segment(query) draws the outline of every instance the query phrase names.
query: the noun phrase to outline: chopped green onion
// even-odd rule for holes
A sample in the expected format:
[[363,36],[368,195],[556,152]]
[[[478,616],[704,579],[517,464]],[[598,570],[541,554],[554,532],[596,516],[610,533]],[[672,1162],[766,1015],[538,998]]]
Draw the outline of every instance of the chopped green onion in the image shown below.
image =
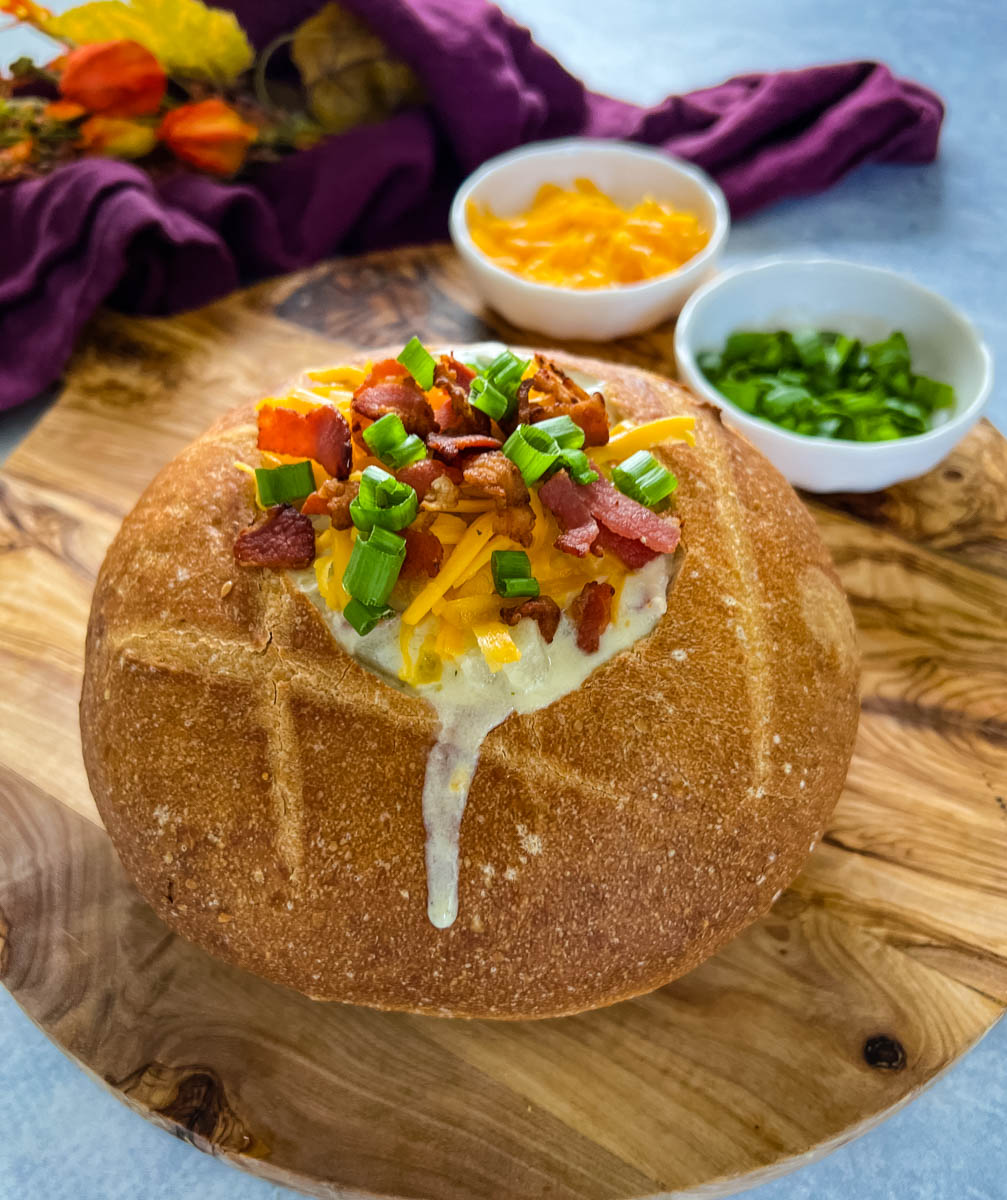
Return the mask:
[[653,507],[672,493],[677,486],[677,479],[648,451],[641,449],[612,469],[612,481],[620,491],[642,504]]
[[701,351],[697,359],[706,377],[730,402],[746,412],[803,435],[861,441],[879,441],[920,434],[933,427],[937,410],[955,405],[955,393],[950,385],[913,373],[908,342],[900,330],[881,341],[864,346],[857,340],[833,331],[798,329],[772,332],[738,331],[729,336],[722,352]]
[[425,443],[416,435],[407,435],[401,418],[398,414],[389,412],[369,426],[363,432],[363,439],[373,454],[395,470],[425,458],[427,454]]
[[409,485],[399,481],[379,467],[369,466],[363,471],[358,496],[350,503],[350,516],[357,528],[365,531],[375,527],[391,530],[399,530],[411,524],[416,517],[418,509],[418,498],[415,490]]
[[487,378],[502,392],[510,396],[514,394],[531,360],[521,360],[509,350],[505,350],[494,359],[484,372]]
[[354,598],[352,598],[343,610],[343,615],[361,637],[371,632],[382,619],[393,614],[394,610],[386,605],[369,606]]
[[256,487],[260,502],[266,507],[303,500],[315,490],[314,477],[310,461],[306,460],[298,463],[280,465],[274,468],[255,468]]
[[491,558],[491,570],[495,589],[499,595],[505,598],[520,597],[537,597],[540,591],[538,582],[532,575],[530,561],[525,551],[492,551]]
[[494,420],[499,421],[505,417],[511,405],[511,400],[488,379],[481,375],[472,380],[469,393],[469,403],[475,408],[481,411]]
[[585,434],[583,429],[567,415],[563,415],[547,419],[536,424],[536,428],[549,434],[562,449],[579,449],[583,447],[585,439]]
[[520,424],[507,439],[502,448],[503,453],[518,466],[526,485],[535,482],[554,464],[560,454],[560,447],[552,437],[537,425]]
[[398,578],[406,551],[404,538],[381,527],[375,527],[367,538],[358,535],[342,579],[343,588],[361,604],[373,607],[385,604]]
[[558,462],[567,469],[574,483],[584,485],[595,481],[600,477],[587,455],[581,449],[566,449],[561,451]]
[[427,390],[433,386],[433,380],[436,363],[434,359],[415,335],[406,345],[396,360],[407,369],[422,389]]
[[540,595],[540,587],[538,581],[529,576],[518,579],[507,579],[502,581],[496,589],[499,595],[504,598],[527,597],[534,598]]

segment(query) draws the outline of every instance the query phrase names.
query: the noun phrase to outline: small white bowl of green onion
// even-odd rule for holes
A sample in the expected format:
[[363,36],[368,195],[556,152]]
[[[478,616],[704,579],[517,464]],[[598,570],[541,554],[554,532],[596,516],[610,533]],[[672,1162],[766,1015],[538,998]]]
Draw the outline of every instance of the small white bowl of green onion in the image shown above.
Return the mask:
[[816,492],[871,492],[923,474],[938,464],[980,418],[992,388],[992,357],[973,325],[943,298],[906,278],[885,270],[837,260],[777,260],[724,273],[699,289],[685,305],[676,327],[675,346],[679,377],[698,394],[721,407],[727,422],[744,434],[794,485]]

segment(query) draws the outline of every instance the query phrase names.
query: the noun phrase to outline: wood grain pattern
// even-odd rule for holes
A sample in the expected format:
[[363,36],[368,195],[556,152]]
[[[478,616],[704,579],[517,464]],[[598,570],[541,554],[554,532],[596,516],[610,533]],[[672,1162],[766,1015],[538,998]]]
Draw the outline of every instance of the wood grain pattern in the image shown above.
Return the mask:
[[[903,1104],[984,1034],[1007,1003],[1007,442],[984,423],[930,476],[870,497],[808,498],[853,602],[864,654],[863,720],[846,790],[821,846],[769,915],[695,972],[653,995],[581,1017],[525,1024],[440,1021],[315,1003],[220,963],[173,935],[135,894],[100,827],[80,761],[76,708],[91,582],[119,520],[157,468],[226,408],[285,379],[306,363],[405,338],[530,340],[477,309],[450,250],[434,248],[334,262],[168,322],[100,316],[75,360],[64,395],[0,474],[0,977],[28,1014],[87,1070],[146,1117],[251,1171],[322,1197],[620,1197],[729,1194],[825,1152]],[[671,372],[671,328],[609,346],[568,348]]]

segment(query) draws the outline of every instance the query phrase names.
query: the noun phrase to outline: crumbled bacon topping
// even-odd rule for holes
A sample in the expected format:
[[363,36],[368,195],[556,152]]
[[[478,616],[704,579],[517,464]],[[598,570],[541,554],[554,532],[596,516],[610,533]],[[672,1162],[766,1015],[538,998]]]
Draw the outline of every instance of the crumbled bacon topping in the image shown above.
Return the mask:
[[[461,473],[456,468],[452,468],[437,460],[428,458],[408,465],[394,472],[396,479],[414,488],[420,501],[427,496],[436,480],[443,476],[454,482],[461,482]],[[457,479],[453,479],[453,475],[457,475]]]
[[571,604],[570,613],[577,626],[577,646],[586,653],[595,653],[599,648],[601,636],[610,623],[612,602],[614,595],[614,589],[611,584],[595,581],[587,582],[581,591]]
[[406,551],[400,575],[404,579],[414,579],[426,576],[431,578],[437,575],[442,563],[444,551],[443,546],[437,537],[429,531],[412,528],[406,528],[404,532]]
[[463,479],[470,492],[478,496],[494,499],[499,510],[528,504],[529,494],[520,470],[510,459],[499,450],[476,454],[466,460],[463,467]]
[[639,569],[660,556],[658,552],[650,549],[641,542],[623,536],[611,530],[602,523],[599,527],[595,548],[614,553],[629,569]]
[[315,556],[315,542],[314,529],[309,517],[299,512],[292,505],[280,505],[268,510],[256,524],[240,532],[234,544],[234,558],[239,565],[265,567],[279,570],[303,568],[311,565]]
[[538,369],[532,380],[532,388],[544,394],[544,398],[530,405],[530,422],[535,423],[566,414],[585,431],[585,446],[603,446],[609,441],[609,429],[604,397],[598,392],[590,395],[560,369],[541,355],[536,355]]
[[598,526],[591,513],[579,488],[574,484],[567,471],[561,470],[540,486],[539,495],[542,501],[553,513],[562,531],[554,543],[555,548],[572,555],[583,558],[594,547],[599,531]]
[[324,481],[320,487],[306,499],[301,509],[302,514],[330,516],[333,529],[344,530],[351,528],[350,504],[357,497],[359,490],[359,483],[330,478]]
[[508,537],[526,547],[531,545],[535,521],[535,515],[529,503],[513,507],[507,507],[496,513],[493,524],[494,532]]
[[457,436],[450,436],[438,433],[431,433],[426,439],[428,448],[432,454],[450,464],[455,464],[463,456],[475,451],[490,450],[499,450],[502,444],[499,439],[490,436],[477,434]]
[[562,611],[552,598],[543,595],[535,598],[530,598],[516,606],[500,608],[500,617],[508,626],[516,626],[521,619],[528,618],[536,621],[542,636],[547,644],[551,644],[557,631]]
[[425,394],[413,378],[394,360],[384,360],[375,366],[354,393],[351,410],[359,417],[373,421],[393,411],[400,417],[408,434],[415,434],[424,439],[436,428],[433,412]]
[[343,480],[349,475],[352,455],[349,425],[337,409],[328,405],[320,405],[308,413],[269,404],[265,404],[259,410],[257,447],[261,450],[316,460],[330,475]]
[[448,403],[439,408],[435,414],[438,427],[441,433],[453,436],[490,433],[491,423],[488,415],[473,407],[468,400],[471,382],[476,377],[473,370],[450,355],[442,355],[435,368],[433,384],[448,397]]
[[677,518],[664,518],[616,489],[614,485],[602,477],[595,481],[578,487],[592,515],[597,521],[623,537],[641,542],[646,548],[662,553],[673,553],[680,539],[680,526]]

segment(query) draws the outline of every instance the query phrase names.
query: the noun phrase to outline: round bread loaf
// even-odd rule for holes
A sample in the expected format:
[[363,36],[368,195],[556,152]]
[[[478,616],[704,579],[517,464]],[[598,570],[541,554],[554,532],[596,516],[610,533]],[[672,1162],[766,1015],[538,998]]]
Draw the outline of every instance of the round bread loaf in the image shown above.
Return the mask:
[[694,413],[697,445],[673,448],[683,540],[666,613],[650,635],[596,669],[582,687],[538,712],[511,716],[486,737],[460,831],[459,917],[449,929],[435,929],[427,919],[421,791],[437,720],[428,702],[364,669],[335,642],[321,615],[282,572],[235,567],[232,543],[254,517],[247,481],[232,467],[236,459],[256,462],[254,407],[236,409],[164,468],[123,523],[99,574],[89,626],[81,714],[84,757],[95,800],[127,872],[169,926],[219,957],[317,998],[445,1016],[531,1018],[574,1013],[655,989],[691,969],[770,907],[820,838],[843,785],[857,725],[857,653],[851,613],[812,519],[788,484],[758,453],[680,386],[637,369],[555,354],[560,365],[604,379],[609,405],[633,420]]

